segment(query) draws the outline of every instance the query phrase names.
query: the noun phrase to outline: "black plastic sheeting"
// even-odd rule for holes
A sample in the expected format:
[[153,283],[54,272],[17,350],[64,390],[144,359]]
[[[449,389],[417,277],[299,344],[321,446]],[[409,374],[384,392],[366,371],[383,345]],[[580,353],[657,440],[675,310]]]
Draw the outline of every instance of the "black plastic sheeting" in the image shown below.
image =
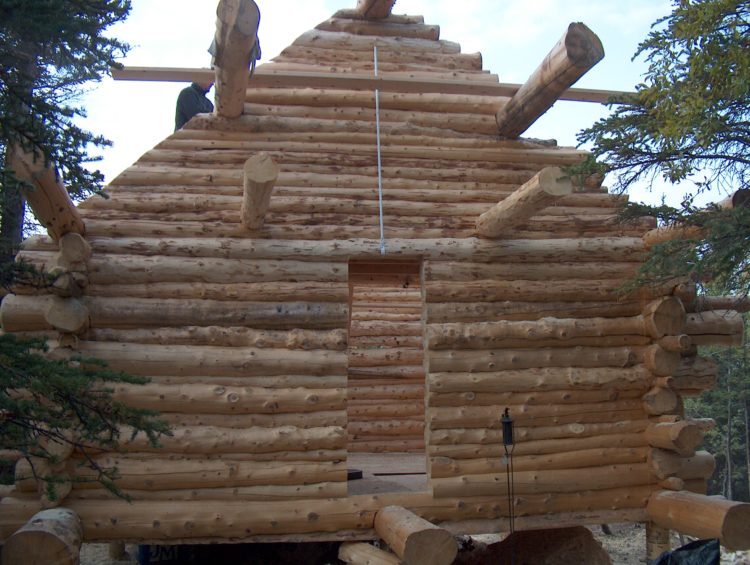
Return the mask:
[[709,540],[697,540],[672,551],[663,553],[661,556],[651,563],[651,565],[720,565],[720,546],[718,538]]

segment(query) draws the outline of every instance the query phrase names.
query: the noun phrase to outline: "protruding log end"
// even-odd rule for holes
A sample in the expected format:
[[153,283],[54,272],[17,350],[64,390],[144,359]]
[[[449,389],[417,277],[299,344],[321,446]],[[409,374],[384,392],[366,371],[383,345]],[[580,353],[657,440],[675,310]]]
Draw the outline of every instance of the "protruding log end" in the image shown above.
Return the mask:
[[564,196],[571,194],[573,190],[572,180],[558,167],[546,167],[538,173],[508,197],[480,215],[476,224],[477,234],[486,237],[498,237]]
[[750,504],[741,502],[730,501],[717,497],[710,497],[683,491],[674,492],[668,491],[661,491],[653,493],[649,500],[647,511],[652,521],[662,527],[705,539],[712,538],[719,538],[722,545],[731,551],[746,550],[750,549]]
[[80,300],[73,298],[52,297],[49,302],[44,314],[45,319],[47,323],[56,329],[64,333],[80,334],[87,330],[89,326],[89,313],[87,308]]
[[383,19],[389,16],[395,4],[395,0],[358,0],[356,9],[359,14],[366,19]]
[[244,165],[244,193],[241,214],[243,224],[249,229],[254,230],[259,229],[263,226],[265,215],[270,205],[271,194],[279,173],[279,167],[267,153],[258,153],[247,160]]
[[680,353],[666,350],[659,345],[653,345],[646,349],[644,356],[644,363],[649,370],[656,376],[671,376],[675,374],[680,367],[681,359]]
[[570,23],[564,39],[565,46],[568,58],[578,66],[583,67],[587,70],[591,68],[603,59],[605,53],[601,41],[596,34],[591,31],[586,25],[580,22]]
[[7,565],[77,565],[79,561],[79,554],[83,536],[82,524],[76,513],[66,508],[57,508],[43,511],[36,514],[20,529],[7,539],[3,548],[2,555],[2,562]]
[[456,557],[458,548],[455,540],[450,532],[436,526],[404,508],[399,506],[388,506],[378,511],[375,518],[374,525],[376,532],[403,561],[410,565],[449,565]]
[[643,313],[646,325],[646,329],[653,338],[658,339],[668,335],[672,335],[681,334],[685,325],[686,317],[685,309],[682,303],[678,298],[672,297],[667,297],[654,301],[647,305]]
[[395,555],[379,549],[368,543],[360,542],[350,542],[341,544],[338,554],[338,559],[351,565],[399,565],[402,561]]

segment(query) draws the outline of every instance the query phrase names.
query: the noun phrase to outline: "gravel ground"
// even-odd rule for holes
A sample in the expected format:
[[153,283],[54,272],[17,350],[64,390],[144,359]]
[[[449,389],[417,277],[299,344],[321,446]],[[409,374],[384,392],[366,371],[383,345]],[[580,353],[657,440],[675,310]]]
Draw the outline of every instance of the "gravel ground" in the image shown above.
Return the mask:
[[[599,527],[592,527],[595,538],[600,542],[610,555],[613,565],[642,565],[646,563],[645,552],[645,525],[626,523],[609,525],[613,535],[605,535]],[[83,544],[80,565],[132,565],[136,563],[135,557],[138,547],[134,545],[125,546],[131,556],[124,560],[115,560],[110,558],[108,544]],[[722,564],[750,565],[750,552],[722,554]],[[265,557],[257,560],[250,558],[247,564],[256,563],[266,565],[277,563],[284,565],[303,565],[298,556],[292,559],[287,556],[276,560],[268,560],[267,551]],[[681,546],[681,542],[678,536],[674,535],[672,542],[673,547]],[[219,559],[206,565],[213,565],[224,560]],[[242,565],[238,562],[233,561],[233,565]],[[202,563],[194,563],[191,565],[205,565]]]

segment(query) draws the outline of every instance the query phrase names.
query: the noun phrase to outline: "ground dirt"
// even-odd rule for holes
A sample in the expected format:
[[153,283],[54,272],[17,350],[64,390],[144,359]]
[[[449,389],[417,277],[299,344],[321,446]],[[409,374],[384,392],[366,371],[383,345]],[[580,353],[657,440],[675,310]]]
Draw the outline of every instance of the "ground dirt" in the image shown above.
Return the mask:
[[[272,546],[252,544],[241,546],[203,546],[195,556],[197,560],[185,561],[186,564],[195,565],[310,565],[337,564],[335,544],[314,544],[319,547],[313,549],[310,544],[299,545],[289,544]],[[605,535],[600,527],[590,527],[591,531],[611,557],[613,565],[642,565],[646,563],[645,552],[645,528],[642,524],[609,524],[612,535]],[[137,546],[125,546],[131,556],[124,560],[114,560],[109,557],[109,549],[107,544],[84,544],[81,557],[81,565],[134,565]],[[750,565],[750,553],[722,554],[722,564]],[[675,535],[672,541],[673,547],[679,547],[682,541]],[[574,565],[586,565],[577,561]]]

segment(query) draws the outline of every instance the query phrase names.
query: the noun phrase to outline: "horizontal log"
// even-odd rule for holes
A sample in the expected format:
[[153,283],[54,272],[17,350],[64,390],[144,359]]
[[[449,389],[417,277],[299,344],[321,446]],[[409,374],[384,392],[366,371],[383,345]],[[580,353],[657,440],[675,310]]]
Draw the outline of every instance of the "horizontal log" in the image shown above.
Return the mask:
[[391,322],[371,321],[353,321],[349,332],[350,338],[368,336],[418,336],[422,335],[422,326],[421,322],[399,322],[395,323]]
[[713,334],[724,335],[742,335],[744,330],[743,316],[739,312],[732,310],[716,310],[712,311],[704,311],[688,314],[684,332],[691,336],[709,335]]
[[577,389],[646,390],[653,377],[641,364],[633,367],[623,368],[578,368],[574,367],[518,369],[476,373],[431,372],[428,377],[430,391],[437,393],[466,392],[514,393]]
[[344,351],[347,347],[347,333],[345,329],[329,330],[308,330],[296,329],[287,331],[279,330],[257,330],[243,327],[203,326],[165,327],[146,329],[113,329],[109,328],[91,329],[85,334],[85,339],[93,341],[171,345],[208,345],[230,347],[284,348],[295,350],[309,350],[322,349],[336,351]]
[[395,553],[410,565],[450,565],[455,559],[458,549],[456,541],[451,533],[427,521],[401,506],[393,505],[380,509],[375,516],[374,525],[376,532]]
[[369,543],[346,542],[341,544],[338,551],[338,558],[345,563],[353,565],[398,565],[402,562],[397,556],[392,553],[377,548]]
[[425,443],[423,439],[409,438],[401,438],[385,437],[380,439],[376,438],[368,438],[360,440],[350,439],[348,451],[352,453],[424,453]]
[[271,453],[283,451],[332,450],[344,449],[346,445],[346,434],[342,427],[327,427],[302,429],[290,426],[269,429],[256,427],[243,430],[205,426],[200,427],[183,427],[173,428],[171,436],[164,436],[159,439],[160,447],[153,447],[149,444],[148,439],[141,434],[123,441],[121,445],[125,452],[156,452],[163,451],[190,454],[248,453]]
[[[346,354],[319,350],[313,351],[302,351],[279,349],[235,348],[200,346],[164,346],[141,344],[121,344],[105,342],[80,342],[77,354],[105,360],[110,368],[144,376],[165,375],[236,377],[290,375],[346,375]],[[65,351],[57,350],[57,356],[66,356]]]
[[347,428],[348,433],[355,439],[365,439],[371,436],[390,436],[405,437],[409,436],[422,438],[424,433],[424,422],[417,420],[390,420],[357,422],[350,418]]
[[650,249],[659,244],[680,239],[688,239],[686,240],[701,239],[705,231],[700,227],[696,226],[677,226],[671,225],[669,226],[664,226],[648,231],[643,237],[643,241],[645,249]]
[[[514,475],[514,492],[517,497],[529,494],[572,492],[607,489],[628,486],[642,486],[650,483],[650,474],[648,464],[637,464],[610,465],[568,470],[516,471]],[[505,472],[497,474],[473,475],[435,479],[431,481],[432,489],[435,497],[440,498],[460,496],[504,496],[507,492]]]
[[697,298],[695,305],[695,311],[698,312],[718,310],[733,310],[742,313],[750,311],[750,297],[734,296],[707,296],[703,295]]
[[126,297],[170,299],[194,299],[240,301],[290,302],[299,300],[302,296],[312,302],[347,302],[348,290],[345,282],[302,282],[238,283],[166,282],[168,283],[93,284],[86,287],[89,296],[120,298]]
[[[513,460],[513,471],[554,470],[559,470],[592,467],[606,463],[610,465],[636,463],[645,463],[647,459],[647,448],[604,448],[538,455],[515,456]],[[506,473],[507,465],[502,459],[492,458],[468,459],[454,459],[447,457],[436,457],[431,459],[430,464],[431,478],[441,478],[474,475]]]
[[464,350],[430,351],[425,355],[429,372],[453,371],[458,372],[476,372],[547,367],[613,367],[622,368],[634,365],[637,360],[630,347],[616,348],[578,347],[531,350]]
[[[610,442],[617,437],[628,437],[629,442],[634,434],[643,433],[649,424],[644,415],[644,419],[604,423],[573,423],[558,425],[522,427],[515,427],[514,432],[514,437],[528,447],[536,441],[536,447],[550,445],[546,443],[538,443],[547,440],[556,440],[561,444],[559,449],[551,452],[556,453],[560,450],[565,451],[568,447],[572,452],[587,448],[576,447],[577,441],[565,441],[611,435]],[[499,425],[494,425],[489,428],[465,428],[432,430],[430,434],[430,445],[464,445],[477,444],[482,445],[502,443],[501,430]],[[646,440],[642,438],[634,446],[646,446]],[[522,452],[527,448],[520,445],[518,447]],[[629,444],[622,447],[634,447]],[[543,450],[542,453],[551,453]]]
[[645,436],[650,445],[656,447],[670,451],[673,451],[682,456],[693,456],[697,447],[703,441],[704,433],[715,426],[713,420],[705,419],[697,420],[689,419],[675,422],[654,423],[648,426]]
[[274,428],[286,426],[294,426],[300,428],[336,426],[346,426],[347,420],[346,410],[333,410],[316,412],[261,414],[254,413],[248,414],[206,414],[194,413],[188,414],[172,413],[162,414],[161,418],[168,422],[171,426],[209,426],[238,428],[242,429],[256,426],[268,428]]
[[380,403],[372,405],[349,405],[347,410],[350,420],[354,419],[369,418],[403,418],[413,416],[422,416],[424,413],[424,406],[420,403],[413,402],[401,403],[390,402],[388,403]]
[[608,279],[621,280],[633,276],[637,269],[636,263],[628,262],[597,263],[553,262],[536,264],[532,263],[508,264],[437,261],[425,261],[424,272],[426,281],[467,281],[502,279],[511,280],[515,279],[541,281],[548,281],[552,275],[557,280],[570,278],[596,280]]
[[[579,422],[612,422],[620,420],[637,419],[642,418],[643,412],[639,399],[623,399],[595,404],[577,404],[553,406],[529,406],[519,407],[509,406],[517,426],[561,424]],[[505,406],[431,407],[427,409],[426,419],[431,430],[450,428],[488,428],[497,426],[500,413]]]
[[453,302],[429,303],[425,305],[426,323],[437,323],[485,321],[489,319],[498,320],[535,320],[546,317],[569,318],[609,317],[632,316],[640,314],[643,305],[638,301],[608,302],[603,301],[579,302],[523,302],[503,299],[498,301],[484,302]]
[[693,455],[689,457],[682,457],[675,453],[661,449],[655,448],[651,451],[650,461],[650,465],[655,476],[661,480],[665,479],[670,476],[675,476],[684,480],[699,479],[708,479],[713,473],[716,467],[714,456],[705,451],[698,451]]
[[418,38],[432,40],[434,41],[439,40],[440,32],[440,27],[435,25],[415,24],[398,24],[387,22],[372,23],[364,21],[342,19],[334,17],[319,24],[314,28],[325,31],[338,32],[344,32],[356,35],[366,35],[400,37]]
[[[306,485],[271,485],[221,488],[165,490],[150,491],[146,490],[126,490],[122,492],[134,501],[187,501],[191,500],[212,501],[222,500],[227,501],[266,501],[271,502],[287,500],[298,500],[346,497],[347,492],[346,483],[342,482],[325,482]],[[70,500],[115,500],[115,495],[105,489],[79,489],[70,494]]]
[[729,501],[719,497],[710,497],[683,491],[676,492],[660,491],[652,494],[647,505],[648,516],[654,522],[663,527],[700,538],[718,538],[723,546],[732,551],[750,549],[750,503]]
[[156,410],[163,412],[195,412],[213,414],[297,412],[312,412],[341,409],[345,406],[346,392],[343,388],[312,389],[308,388],[277,388],[213,386],[208,384],[162,385],[155,384],[135,385],[120,384],[113,387],[112,395],[115,399],[137,408]]
[[396,365],[422,365],[423,354],[421,349],[401,348],[388,348],[390,349],[372,350],[351,350],[348,357],[349,367],[378,367]]
[[492,302],[505,300],[514,301],[547,302],[576,302],[586,299],[593,301],[617,301],[622,281],[600,281],[565,279],[552,285],[548,282],[519,280],[513,281],[494,281],[490,280],[455,282],[425,282],[425,298],[427,302],[474,302],[481,301]]
[[565,390],[545,392],[521,393],[506,392],[502,393],[476,393],[472,391],[468,392],[443,394],[430,392],[428,396],[430,406],[468,406],[499,405],[503,404],[522,405],[567,404],[593,403],[628,398],[639,398],[643,395],[641,390],[620,391],[616,390],[605,389],[603,390]]

